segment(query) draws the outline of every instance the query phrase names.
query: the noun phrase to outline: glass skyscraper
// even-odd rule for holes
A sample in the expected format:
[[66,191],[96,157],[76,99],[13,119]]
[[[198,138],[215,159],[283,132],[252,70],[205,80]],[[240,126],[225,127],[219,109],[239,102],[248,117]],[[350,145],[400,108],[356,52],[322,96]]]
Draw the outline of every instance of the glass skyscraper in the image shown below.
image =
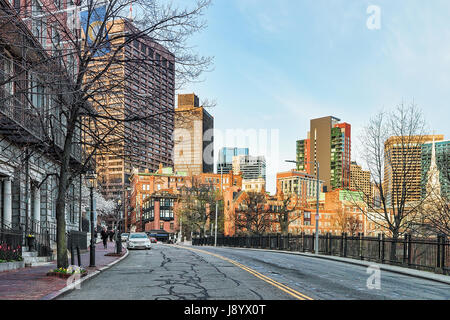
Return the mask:
[[228,173],[233,170],[232,164],[233,158],[234,156],[245,155],[249,155],[249,148],[227,148],[225,147],[219,150],[219,154],[217,166],[217,173]]

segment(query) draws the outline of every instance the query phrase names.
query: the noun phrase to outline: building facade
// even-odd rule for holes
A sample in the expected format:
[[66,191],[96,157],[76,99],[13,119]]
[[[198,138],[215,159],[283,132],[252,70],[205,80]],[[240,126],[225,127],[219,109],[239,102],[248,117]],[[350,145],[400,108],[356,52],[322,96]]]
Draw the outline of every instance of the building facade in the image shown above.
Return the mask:
[[245,155],[249,155],[249,149],[247,148],[227,148],[225,147],[221,149],[220,148],[219,153],[217,167],[217,173],[227,173],[233,170],[233,158],[234,156]]
[[444,135],[416,135],[414,136],[395,136],[391,137],[385,142],[384,149],[384,177],[383,186],[386,191],[386,199],[388,206],[396,206],[402,202],[406,203],[411,202],[420,201],[422,194],[422,167],[429,167],[430,163],[424,163],[428,159],[425,155],[422,159],[422,148],[424,144],[434,141],[438,142],[444,140]]
[[370,171],[366,171],[361,168],[356,162],[352,162],[350,170],[350,189],[359,191],[363,192],[366,199],[369,203],[373,203],[372,186],[370,179]]
[[256,179],[243,179],[242,184],[242,190],[249,192],[265,192],[266,188],[266,180],[263,178],[258,178]]
[[297,170],[306,172],[315,175],[317,174],[317,169],[313,162],[319,163],[319,178],[324,181],[324,192],[339,188],[346,188],[350,187],[351,140],[351,126],[347,123],[340,123],[340,119],[332,116],[319,118],[310,120],[310,130],[307,134],[308,138],[303,140],[297,140],[296,150]]
[[[292,171],[277,173],[277,194],[282,193],[286,195],[293,194],[297,195],[301,199],[307,200],[310,199],[316,199],[317,195],[317,180],[315,176],[306,173],[302,171],[290,170]],[[319,180],[319,193],[322,193],[324,181]]]
[[266,178],[266,163],[265,158],[266,157],[262,156],[239,155],[233,157],[233,171],[236,175],[241,173],[244,180],[251,179],[256,179],[261,178],[265,180]]
[[[172,166],[175,92],[175,60],[174,55],[161,45],[146,36],[142,36],[137,40],[133,40],[124,45],[123,52],[123,62],[113,64],[98,82],[111,86],[116,84],[107,94],[99,96],[93,105],[99,105],[96,111],[120,119],[138,118],[151,120],[142,121],[120,122],[115,126],[113,133],[107,136],[105,146],[100,148],[95,154],[96,168],[103,193],[106,199],[122,199],[125,190],[129,185],[129,179],[134,168],[156,171],[161,163],[166,167]],[[129,20],[115,21],[108,31],[108,36],[113,38],[115,34],[126,34],[138,32]],[[101,124],[98,128],[100,137],[114,125],[105,120],[103,130]],[[127,37],[121,37],[110,43],[112,47],[124,44]],[[89,67],[95,69],[98,62],[94,62]]]
[[[154,229],[153,227],[158,227],[154,222],[155,220],[148,220],[148,217],[144,217],[143,212],[143,204],[146,199],[155,196],[154,199],[166,199],[155,195],[165,193],[171,196],[178,194],[182,187],[192,187],[192,177],[188,176],[181,176],[173,173],[172,168],[164,168],[161,166],[156,172],[149,172],[149,170],[140,171],[135,169],[130,178],[130,209],[127,217],[126,218],[126,230],[139,231]],[[165,225],[164,228],[169,227],[166,231],[170,231],[170,222],[169,225]],[[147,226],[148,222],[152,222],[152,226]]]
[[421,164],[422,178],[421,186],[422,190],[422,198],[426,197],[427,193],[427,185],[430,168],[432,164],[432,159],[433,149],[434,147],[436,170],[438,171],[439,179],[439,192],[441,196],[450,199],[450,140],[445,140],[441,141],[424,143],[422,146],[421,154],[421,158],[422,166]]
[[[55,177],[61,170],[61,154],[64,147],[63,135],[64,125],[61,115],[68,111],[68,106],[58,102],[57,96],[64,90],[70,91],[66,85],[70,84],[70,73],[59,64],[57,59],[51,55],[53,45],[46,33],[52,31],[45,22],[52,13],[58,18],[57,8],[54,3],[49,3],[45,10],[37,6],[38,2],[12,1],[0,0],[0,179],[0,227],[19,228],[27,232],[36,233],[50,232],[51,240],[56,242],[56,203],[58,192],[58,182]],[[72,147],[69,169],[74,178],[68,189],[65,213],[67,230],[79,230],[81,226],[81,187],[82,179],[80,167],[82,162],[82,156],[80,144],[81,134],[77,128],[75,135],[76,145]],[[61,6],[67,7],[66,1],[61,1]],[[57,82],[61,83],[60,88],[53,85]]]
[[174,163],[174,168],[176,172],[183,172],[189,175],[197,175],[203,173],[214,173],[214,119],[203,107],[199,105],[199,98],[194,94],[178,94],[178,106],[175,110],[174,153],[173,155]]

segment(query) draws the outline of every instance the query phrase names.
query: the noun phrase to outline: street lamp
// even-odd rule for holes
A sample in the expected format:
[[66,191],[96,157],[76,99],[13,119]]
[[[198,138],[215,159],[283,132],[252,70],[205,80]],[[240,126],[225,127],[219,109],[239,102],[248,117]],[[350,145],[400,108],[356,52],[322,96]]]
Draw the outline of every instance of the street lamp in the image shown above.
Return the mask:
[[[218,215],[218,200],[216,200],[216,206],[215,223],[215,233],[214,246],[217,246],[217,233]],[[222,197],[223,195],[223,189],[222,185],[223,179],[223,165],[224,164],[220,163],[221,172],[220,185],[220,190]]]
[[[316,206],[316,214],[315,219],[316,223],[315,230],[315,254],[319,254],[319,187],[320,183],[319,176],[319,162],[315,161],[307,161],[307,163],[314,163],[317,169],[316,178],[317,179],[316,186],[316,197],[317,201]],[[289,162],[298,164],[299,163],[305,163],[293,160],[285,160],[285,162]]]
[[85,178],[89,181],[90,193],[90,209],[91,231],[90,256],[90,263],[89,267],[95,267],[95,249],[94,228],[94,215],[93,194],[93,190],[96,184],[97,175],[94,170],[90,169],[87,173]]
[[119,254],[122,252],[122,248],[120,230],[121,214],[121,199],[118,199],[117,204],[117,214],[118,218],[116,226],[115,238],[116,242],[116,253]]

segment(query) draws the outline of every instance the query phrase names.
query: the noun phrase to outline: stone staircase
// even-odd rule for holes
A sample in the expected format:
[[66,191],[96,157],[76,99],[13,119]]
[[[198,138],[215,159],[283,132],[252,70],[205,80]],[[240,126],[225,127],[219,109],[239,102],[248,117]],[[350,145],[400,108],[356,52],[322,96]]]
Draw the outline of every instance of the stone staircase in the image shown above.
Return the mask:
[[36,266],[41,264],[50,262],[54,260],[53,257],[53,253],[52,256],[38,257],[38,253],[35,251],[30,251],[28,247],[23,247],[22,250],[22,255],[25,266]]

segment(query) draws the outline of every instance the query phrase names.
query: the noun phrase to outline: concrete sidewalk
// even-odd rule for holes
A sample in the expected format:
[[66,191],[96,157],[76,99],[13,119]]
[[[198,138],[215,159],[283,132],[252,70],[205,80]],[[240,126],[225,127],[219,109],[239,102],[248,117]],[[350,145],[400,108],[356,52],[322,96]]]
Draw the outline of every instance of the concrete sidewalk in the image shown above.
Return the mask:
[[341,257],[325,255],[318,255],[311,253],[307,253],[291,251],[279,250],[262,249],[252,248],[247,248],[231,247],[217,246],[223,248],[230,248],[243,250],[266,251],[298,255],[319,259],[324,259],[339,262],[352,264],[361,266],[365,267],[374,266],[378,267],[380,270],[384,271],[391,272],[423,279],[430,280],[450,285],[450,276],[414,269],[404,267],[385,264],[378,263],[374,262]]
[[[56,260],[48,263],[43,263],[38,266],[28,268],[24,268],[0,273],[0,300],[47,300],[52,299],[64,291],[67,285],[67,280],[51,276],[45,274],[52,269],[56,269]],[[88,275],[82,278],[82,282],[114,264],[128,255],[127,249],[123,248],[125,253],[122,257],[108,256],[104,254],[115,252],[115,242],[107,242],[107,249],[104,249],[103,244],[99,243],[96,246],[96,267],[89,268],[90,254],[90,250],[81,254],[81,266],[88,270]],[[75,256],[75,263],[79,262]]]

